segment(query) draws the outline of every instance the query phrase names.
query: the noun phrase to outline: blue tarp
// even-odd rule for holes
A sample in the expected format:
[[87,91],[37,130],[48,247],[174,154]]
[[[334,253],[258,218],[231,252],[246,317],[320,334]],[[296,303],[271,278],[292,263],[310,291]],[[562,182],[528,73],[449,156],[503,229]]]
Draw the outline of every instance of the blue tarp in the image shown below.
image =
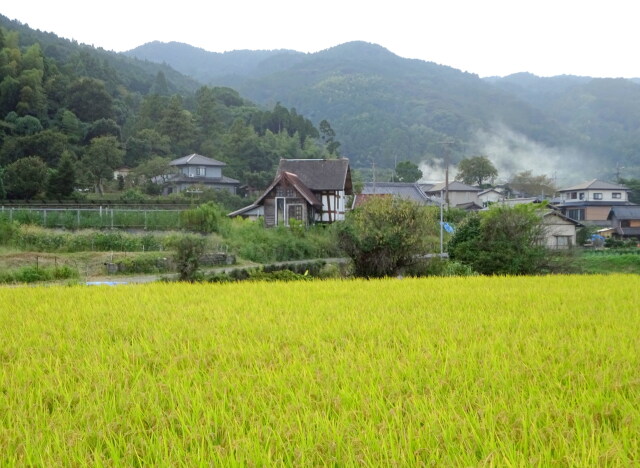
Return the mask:
[[454,233],[454,227],[449,224],[446,222],[441,222],[441,224],[444,230],[448,233]]

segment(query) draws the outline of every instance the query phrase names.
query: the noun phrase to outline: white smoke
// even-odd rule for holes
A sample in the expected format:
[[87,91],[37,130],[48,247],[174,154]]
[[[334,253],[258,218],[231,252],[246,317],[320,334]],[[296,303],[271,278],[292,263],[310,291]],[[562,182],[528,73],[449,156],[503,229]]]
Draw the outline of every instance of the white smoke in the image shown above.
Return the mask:
[[[441,182],[445,180],[446,176],[446,172],[445,163],[443,158],[436,158],[429,161],[424,161],[419,164],[419,167],[423,174],[423,176],[420,182],[431,183]],[[453,165],[449,165],[449,180],[453,181],[457,173],[456,167]]]
[[[587,157],[574,148],[567,148],[549,147],[541,143],[533,141],[503,124],[495,124],[488,130],[478,130],[468,146],[467,157],[480,155],[485,156],[493,163],[499,173],[496,183],[505,183],[518,173],[525,171],[531,171],[533,175],[544,175],[555,181],[556,185],[562,187],[595,178],[598,172]],[[423,181],[445,181],[445,169],[443,159],[434,159],[421,163],[420,168],[423,173]],[[449,168],[449,180],[454,180],[456,173],[456,167],[452,164]]]
[[534,141],[502,124],[492,126],[491,131],[477,131],[473,143],[482,155],[487,156],[498,170],[500,179],[504,181],[508,180],[517,173],[524,171],[530,171],[535,175],[545,175],[555,181],[558,185],[563,186],[594,178],[586,157],[574,148],[563,148],[549,147]]

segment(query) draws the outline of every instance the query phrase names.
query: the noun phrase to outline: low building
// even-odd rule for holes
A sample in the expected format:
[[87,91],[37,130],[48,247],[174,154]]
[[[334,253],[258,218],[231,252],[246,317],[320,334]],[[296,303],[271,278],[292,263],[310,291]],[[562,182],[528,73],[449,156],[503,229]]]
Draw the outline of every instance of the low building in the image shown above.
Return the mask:
[[436,204],[422,189],[419,184],[415,183],[387,182],[368,182],[364,184],[361,193],[354,196],[353,207],[360,206],[365,200],[381,196],[389,196],[409,200],[422,205],[431,205]]
[[478,192],[477,196],[482,207],[488,207],[490,204],[502,201],[506,198],[504,194],[500,191],[494,188],[490,188]]
[[582,227],[582,224],[563,215],[555,210],[548,210],[542,214],[545,231],[545,244],[548,248],[555,249],[568,249],[576,246],[577,228]]
[[235,194],[240,184],[238,180],[224,176],[221,169],[227,164],[195,153],[171,161],[169,165],[176,168],[177,173],[172,175],[167,178],[163,192],[167,194],[192,191],[202,188],[208,189],[225,190]]
[[428,196],[441,198],[445,200],[449,207],[464,209],[470,207],[474,210],[483,207],[478,195],[481,191],[479,188],[467,185],[457,181],[451,181],[448,185],[444,182],[440,182],[435,184],[419,184],[422,189]]
[[640,205],[635,205],[633,206],[615,206],[611,208],[608,219],[611,223],[611,228],[615,237],[632,238],[640,239]]

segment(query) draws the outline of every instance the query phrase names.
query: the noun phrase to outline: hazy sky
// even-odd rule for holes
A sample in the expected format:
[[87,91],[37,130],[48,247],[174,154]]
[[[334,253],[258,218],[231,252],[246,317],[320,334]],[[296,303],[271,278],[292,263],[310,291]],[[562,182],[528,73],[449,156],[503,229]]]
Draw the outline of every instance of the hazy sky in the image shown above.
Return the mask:
[[306,52],[316,52],[348,41],[359,40],[376,43],[403,57],[427,60],[484,76],[505,75],[527,70],[540,76],[568,74],[602,77],[640,77],[638,12],[640,4],[632,0],[483,0],[412,0],[378,1],[320,0],[312,2],[293,0],[162,1],[112,0],[104,2],[91,2],[75,0],[49,0],[21,1],[4,1],[0,13],[35,28],[109,50],[124,51],[154,40],[183,42],[211,51],[220,52],[238,49],[290,49]]

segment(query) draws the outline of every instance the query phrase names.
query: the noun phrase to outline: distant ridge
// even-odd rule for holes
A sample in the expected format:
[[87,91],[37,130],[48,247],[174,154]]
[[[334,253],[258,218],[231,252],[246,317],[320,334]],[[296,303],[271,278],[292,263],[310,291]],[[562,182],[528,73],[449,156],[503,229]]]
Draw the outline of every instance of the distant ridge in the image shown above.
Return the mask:
[[289,50],[212,53],[183,44],[151,43],[128,52],[132,56],[165,62],[205,83],[233,88],[259,104],[270,106],[278,102],[296,109],[316,122],[328,118],[337,133],[343,153],[351,158],[355,166],[366,167],[374,162],[383,167],[392,167],[397,160],[427,161],[441,159],[444,153],[442,142],[446,140],[453,162],[467,155],[490,152],[489,157],[501,159],[508,170],[543,168],[538,160],[541,151],[555,154],[545,168],[555,171],[585,170],[584,176],[605,176],[615,164],[623,164],[640,175],[640,137],[635,136],[640,124],[640,80],[600,79],[567,75],[543,79],[527,72],[501,77],[481,78],[474,74],[436,63],[399,57],[380,45],[361,41],[355,41],[307,54]]

